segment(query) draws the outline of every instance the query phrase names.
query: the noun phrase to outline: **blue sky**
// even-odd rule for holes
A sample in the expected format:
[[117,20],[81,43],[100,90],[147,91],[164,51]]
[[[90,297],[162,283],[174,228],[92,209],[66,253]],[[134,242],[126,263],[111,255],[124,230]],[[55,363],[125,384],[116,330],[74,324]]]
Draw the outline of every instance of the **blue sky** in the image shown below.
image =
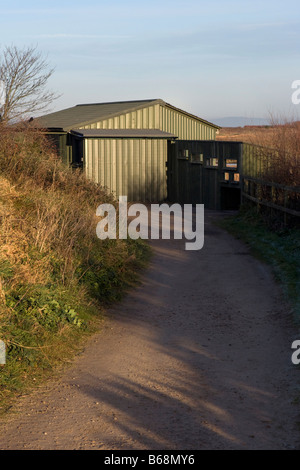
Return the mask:
[[162,0],[140,1],[100,0],[70,1],[0,0],[0,45],[35,46],[46,57],[49,64],[55,71],[49,82],[49,88],[62,95],[52,106],[53,111],[80,103],[159,98],[208,120],[226,116],[268,117],[269,113],[288,117],[299,113],[298,107],[291,102],[292,82],[300,78],[300,1],[256,0],[229,1],[223,0]]

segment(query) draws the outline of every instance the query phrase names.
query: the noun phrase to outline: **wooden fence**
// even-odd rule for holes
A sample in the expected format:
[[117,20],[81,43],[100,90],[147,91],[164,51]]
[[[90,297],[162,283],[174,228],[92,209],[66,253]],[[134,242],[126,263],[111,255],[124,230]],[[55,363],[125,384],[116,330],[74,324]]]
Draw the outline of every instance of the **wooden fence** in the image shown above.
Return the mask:
[[270,160],[270,154],[266,155],[261,147],[253,146],[249,144],[244,144],[243,149],[242,191],[242,202],[250,201],[255,204],[259,210],[271,218],[276,219],[282,222],[284,226],[292,225],[295,226],[300,226],[300,186],[288,186],[278,183],[264,180],[264,170],[272,163]]

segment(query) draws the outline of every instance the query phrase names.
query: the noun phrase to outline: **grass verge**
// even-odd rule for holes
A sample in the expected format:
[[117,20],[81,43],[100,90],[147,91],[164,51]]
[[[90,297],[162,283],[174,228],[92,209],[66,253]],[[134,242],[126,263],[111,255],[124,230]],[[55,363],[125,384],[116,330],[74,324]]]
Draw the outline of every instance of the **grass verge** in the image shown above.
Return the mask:
[[300,325],[300,233],[298,229],[287,229],[275,232],[270,230],[254,207],[243,206],[237,215],[226,217],[218,222],[219,225],[237,238],[240,239],[248,245],[253,255],[271,266],[275,279],[279,282],[283,289],[284,295],[293,308],[295,321],[298,326]]

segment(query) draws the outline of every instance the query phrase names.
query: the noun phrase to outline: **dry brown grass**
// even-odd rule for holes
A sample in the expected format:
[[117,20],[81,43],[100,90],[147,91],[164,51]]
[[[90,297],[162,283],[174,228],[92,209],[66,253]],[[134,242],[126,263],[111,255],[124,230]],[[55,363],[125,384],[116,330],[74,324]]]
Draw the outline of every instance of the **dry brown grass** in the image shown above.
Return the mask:
[[91,181],[87,180],[83,172],[66,167],[45,138],[33,129],[11,129],[0,126],[0,337],[7,345],[8,360],[0,376],[0,410],[7,397],[26,387],[30,376],[43,376],[58,365],[65,362],[77,349],[82,338],[95,328],[107,302],[119,300],[128,287],[136,281],[137,272],[146,262],[149,252],[145,244],[128,240],[99,240],[96,235],[96,226],[99,220],[96,216],[96,210],[99,204],[113,201],[112,197]]
[[220,129],[217,135],[216,140],[227,141],[235,141],[249,143],[253,143],[253,139],[261,138],[267,136],[267,135],[271,136],[273,132],[272,126],[245,126],[243,127],[225,127]]
[[268,181],[289,186],[300,186],[300,122],[288,122],[284,124],[278,124],[274,123],[269,131],[265,133],[253,133],[251,144],[260,145],[263,149],[262,151],[268,163],[265,168],[263,173],[262,178]]
[[[96,220],[95,209],[101,203],[111,199],[103,190],[87,180],[82,172],[66,168],[57,156],[45,138],[34,130],[12,131],[4,127],[1,131],[1,149],[0,168],[2,176],[0,182],[0,204],[1,226],[0,238],[2,255],[10,259],[14,266],[18,266],[19,273],[15,276],[16,283],[22,276],[34,283],[42,281],[41,274],[47,279],[47,255],[51,256],[53,249],[64,262],[62,269],[62,282],[73,277],[76,266],[74,255],[74,248],[85,241],[94,240]],[[31,252],[33,248],[43,255],[42,260],[37,260],[33,264]]]

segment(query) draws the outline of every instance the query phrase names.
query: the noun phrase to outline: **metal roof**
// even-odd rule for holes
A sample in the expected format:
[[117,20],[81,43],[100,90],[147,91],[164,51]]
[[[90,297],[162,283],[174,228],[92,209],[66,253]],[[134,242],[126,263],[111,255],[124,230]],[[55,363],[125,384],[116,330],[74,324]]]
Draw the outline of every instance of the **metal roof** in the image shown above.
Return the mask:
[[130,112],[156,104],[160,104],[198,120],[209,126],[219,129],[220,127],[214,124],[189,113],[173,106],[160,99],[152,99],[148,100],[141,100],[117,102],[82,104],[36,118],[32,120],[38,127],[48,129],[60,129],[66,131],[76,128],[94,123],[106,119]]
[[153,100],[133,101],[86,104],[81,104],[34,119],[39,127],[50,128],[60,128],[67,131],[77,127],[86,125],[131,111],[148,106],[159,100]]
[[169,133],[156,129],[72,129],[71,133],[80,137],[91,138],[145,138],[168,139],[174,139],[178,137],[173,134]]

